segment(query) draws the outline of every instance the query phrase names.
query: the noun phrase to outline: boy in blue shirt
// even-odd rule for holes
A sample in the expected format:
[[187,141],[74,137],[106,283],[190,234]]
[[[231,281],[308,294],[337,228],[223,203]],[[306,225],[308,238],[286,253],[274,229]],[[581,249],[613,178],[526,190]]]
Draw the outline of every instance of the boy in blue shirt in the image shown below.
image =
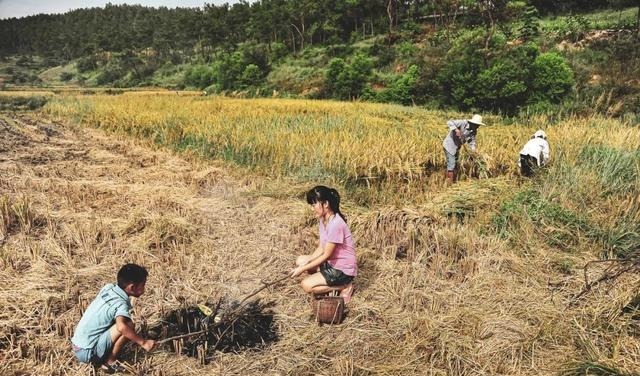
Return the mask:
[[87,308],[76,328],[71,341],[76,358],[81,362],[102,365],[102,369],[110,373],[124,371],[124,367],[116,361],[117,355],[128,341],[133,341],[149,352],[156,344],[154,340],[143,338],[135,332],[134,326],[130,315],[131,305],[130,296],[139,297],[144,293],[148,272],[144,267],[134,264],[127,264],[122,266],[117,275],[117,284],[108,284],[102,288],[96,297]]

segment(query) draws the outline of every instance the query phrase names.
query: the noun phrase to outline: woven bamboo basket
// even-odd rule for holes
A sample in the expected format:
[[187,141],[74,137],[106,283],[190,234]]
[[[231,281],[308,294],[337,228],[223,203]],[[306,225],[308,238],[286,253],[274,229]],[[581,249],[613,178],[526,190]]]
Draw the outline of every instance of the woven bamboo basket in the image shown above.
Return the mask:
[[320,324],[337,324],[342,322],[344,314],[344,299],[339,296],[332,296],[320,295],[312,297],[311,304],[312,310],[317,323]]

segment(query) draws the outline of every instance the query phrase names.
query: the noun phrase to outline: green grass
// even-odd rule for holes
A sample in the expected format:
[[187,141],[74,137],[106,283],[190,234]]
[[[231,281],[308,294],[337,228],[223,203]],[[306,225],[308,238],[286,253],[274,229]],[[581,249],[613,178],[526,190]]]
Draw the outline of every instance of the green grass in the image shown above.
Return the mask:
[[[577,17],[583,17],[588,23],[588,30],[594,30],[616,28],[623,26],[627,26],[634,25],[637,19],[638,7],[631,7],[620,10],[610,9],[601,10],[585,14],[581,14]],[[561,16],[554,16],[542,18],[540,24],[542,31],[558,31],[565,30],[572,15],[563,15]]]
[[621,150],[601,145],[585,145],[580,152],[579,157],[584,167],[588,168],[598,176],[604,189],[599,193],[605,197],[612,194],[640,194],[640,151],[629,151]]
[[612,367],[607,366],[595,361],[586,361],[582,362],[576,362],[571,364],[566,367],[560,373],[561,376],[622,376],[629,375],[618,370]]
[[527,223],[531,224],[534,231],[550,246],[565,251],[572,251],[574,246],[578,244],[581,237],[594,231],[593,227],[586,218],[541,195],[539,191],[533,188],[525,188],[503,203],[498,212],[492,219],[492,223],[494,230],[499,236],[512,240],[527,238],[522,236],[522,230],[528,227],[522,225]]
[[44,96],[32,95],[34,96],[0,96],[0,110],[34,110],[43,107],[48,101],[50,99]]

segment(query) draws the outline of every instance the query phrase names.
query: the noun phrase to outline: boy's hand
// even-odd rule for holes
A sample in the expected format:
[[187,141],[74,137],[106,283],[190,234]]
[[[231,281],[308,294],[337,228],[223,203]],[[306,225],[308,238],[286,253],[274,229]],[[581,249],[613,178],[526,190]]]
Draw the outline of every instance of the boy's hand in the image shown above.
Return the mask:
[[156,345],[156,341],[151,339],[146,339],[141,346],[141,347],[147,351],[151,351]]

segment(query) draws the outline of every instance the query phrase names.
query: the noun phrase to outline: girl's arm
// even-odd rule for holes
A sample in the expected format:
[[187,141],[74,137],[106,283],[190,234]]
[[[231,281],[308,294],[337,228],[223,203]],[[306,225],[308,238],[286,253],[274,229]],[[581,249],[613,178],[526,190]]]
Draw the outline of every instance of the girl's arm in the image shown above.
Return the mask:
[[320,256],[323,252],[323,248],[319,240],[318,242],[318,246],[311,255],[310,260],[310,261]]
[[324,262],[330,257],[334,250],[336,245],[335,243],[327,242],[324,248],[319,247],[312,255],[312,257],[306,265],[302,265],[295,268],[292,272],[292,277],[296,277],[304,272],[309,270],[313,270]]

